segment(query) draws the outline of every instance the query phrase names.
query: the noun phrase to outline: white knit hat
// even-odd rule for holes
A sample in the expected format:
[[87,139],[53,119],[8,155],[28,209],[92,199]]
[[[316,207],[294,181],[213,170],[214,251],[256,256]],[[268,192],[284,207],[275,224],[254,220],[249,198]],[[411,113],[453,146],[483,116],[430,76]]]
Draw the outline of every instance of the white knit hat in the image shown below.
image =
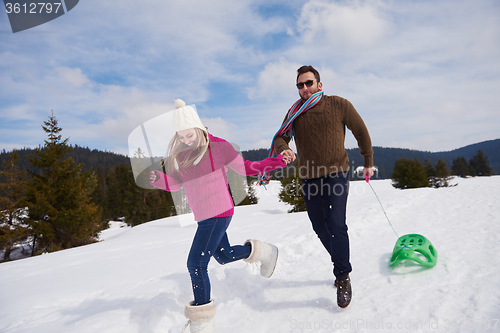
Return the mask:
[[[208,134],[206,127],[204,126],[195,109],[195,106],[186,106],[184,101],[180,99],[175,100],[175,108],[173,116],[173,121],[174,129],[176,132],[188,129],[197,128],[202,130]],[[193,163],[195,166],[199,163],[207,150],[208,144],[203,146],[203,151],[197,159]],[[178,161],[174,158],[174,165],[177,170],[179,169]]]
[[176,108],[173,115],[174,129],[176,132],[188,129],[194,128],[198,128],[206,132],[206,129],[193,106],[186,106],[184,101],[178,98],[175,102],[175,106]]

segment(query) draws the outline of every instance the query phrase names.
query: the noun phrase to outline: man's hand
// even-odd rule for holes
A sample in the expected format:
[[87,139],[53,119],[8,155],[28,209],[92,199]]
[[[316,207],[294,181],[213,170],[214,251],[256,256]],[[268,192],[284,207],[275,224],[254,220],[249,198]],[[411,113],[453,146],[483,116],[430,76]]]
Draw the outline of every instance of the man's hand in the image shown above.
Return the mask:
[[281,153],[283,157],[283,162],[287,164],[292,162],[296,160],[296,156],[291,149],[286,149],[288,150],[285,150]]
[[363,179],[366,179],[367,181],[368,182],[370,178],[374,175],[374,172],[372,167],[366,168],[368,167],[364,167],[363,174]]

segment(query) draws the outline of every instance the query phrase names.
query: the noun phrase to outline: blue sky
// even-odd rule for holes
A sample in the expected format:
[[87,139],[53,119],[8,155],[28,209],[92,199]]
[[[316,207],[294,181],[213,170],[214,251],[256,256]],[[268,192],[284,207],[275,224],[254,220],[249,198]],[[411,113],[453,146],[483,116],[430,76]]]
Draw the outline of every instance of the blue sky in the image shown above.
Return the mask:
[[[70,144],[128,154],[127,137],[137,126],[174,108],[174,99],[181,98],[188,104],[195,104],[202,119],[212,133],[237,144],[243,149],[268,148],[288,109],[298,98],[295,80],[297,68],[305,64],[314,65],[320,72],[325,93],[344,97],[351,101],[367,124],[374,146],[397,147],[433,151],[445,151],[482,141],[500,138],[500,2],[496,0],[417,0],[327,1],[263,0],[107,1],[83,0],[70,12],[46,24],[13,34],[5,11],[0,14],[0,149],[36,147],[47,137],[40,126],[53,112]],[[346,141],[347,148],[355,147],[356,143],[349,131]]]

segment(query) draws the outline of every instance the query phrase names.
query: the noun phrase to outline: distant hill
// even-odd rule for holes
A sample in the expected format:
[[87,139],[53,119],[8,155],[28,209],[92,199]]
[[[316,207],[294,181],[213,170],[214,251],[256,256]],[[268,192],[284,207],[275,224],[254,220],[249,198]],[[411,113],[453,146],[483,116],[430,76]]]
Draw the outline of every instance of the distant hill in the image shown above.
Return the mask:
[[[434,166],[440,159],[446,162],[448,168],[451,168],[453,159],[460,157],[464,157],[467,161],[474,156],[478,150],[482,150],[485,155],[488,156],[490,165],[494,174],[500,174],[500,139],[496,139],[470,145],[450,151],[444,152],[430,152],[399,148],[373,147],[375,164],[379,170],[378,178],[385,179],[390,177],[396,161],[401,158],[417,158],[421,163],[427,158]],[[243,151],[243,156],[247,159],[252,161],[264,159],[268,156],[269,149],[259,149],[257,150]],[[363,160],[359,152],[359,148],[346,149],[350,160],[350,166],[355,168],[363,164]]]
[[[494,174],[500,174],[500,139],[481,142],[450,151],[444,152],[430,152],[398,148],[374,147],[374,161],[379,170],[379,178],[383,179],[390,178],[396,160],[403,158],[417,158],[421,163],[427,158],[432,164],[436,164],[439,159],[444,160],[450,169],[454,158],[463,157],[468,160],[476,154],[477,150],[482,150],[485,155],[489,157],[489,162]],[[70,154],[77,163],[83,163],[85,169],[91,168],[95,170],[98,165],[102,165],[105,169],[120,164],[129,162],[129,157],[111,152],[105,152],[77,146],[74,146]],[[245,159],[252,161],[261,160],[268,157],[269,149],[260,149],[244,151],[241,153]],[[353,149],[347,149],[350,161],[350,166],[356,168],[364,163],[357,147]],[[34,149],[25,149],[17,150],[21,158],[20,166],[23,169],[31,168],[25,157],[34,153]],[[11,152],[6,152],[5,150],[0,153],[0,169],[3,169],[3,163]]]
[[[490,165],[494,174],[500,174],[500,139],[496,139],[470,145],[450,151],[442,152],[430,152],[397,148],[373,147],[374,151],[374,164],[379,168],[379,178],[385,179],[391,177],[392,170],[396,161],[401,158],[417,158],[421,163],[427,158],[434,166],[440,159],[447,163],[448,168],[451,168],[453,159],[459,157],[463,157],[468,161],[476,154],[478,150],[482,150],[485,155],[488,156]],[[363,161],[359,153],[359,148],[347,149],[347,151],[352,165],[357,166],[362,165]]]
[[[96,170],[100,164],[105,169],[122,163],[129,162],[128,157],[123,155],[105,151],[101,151],[94,149],[85,148],[77,146],[70,146],[73,148],[68,155],[73,158],[77,164],[83,163],[83,168]],[[33,170],[26,157],[33,155],[35,153],[35,149],[28,148],[24,148],[17,151],[19,156],[19,165],[20,169],[24,170],[28,169]],[[4,162],[12,152],[8,152],[4,150],[0,153],[0,170],[3,170]]]
[[246,160],[253,161],[257,161],[262,160],[268,157],[269,155],[269,149],[261,148],[261,149],[242,151],[242,155]]

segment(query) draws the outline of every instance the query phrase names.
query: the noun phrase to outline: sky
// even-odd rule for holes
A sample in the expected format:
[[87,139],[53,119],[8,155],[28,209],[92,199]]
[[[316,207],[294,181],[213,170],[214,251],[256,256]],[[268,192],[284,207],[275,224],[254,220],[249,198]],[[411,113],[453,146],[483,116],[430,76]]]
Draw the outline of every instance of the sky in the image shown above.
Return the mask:
[[[141,124],[174,109],[174,99],[181,98],[188,104],[195,104],[200,117],[211,133],[239,145],[242,150],[268,148],[288,109],[299,97],[295,86],[296,70],[303,65],[313,65],[320,72],[325,94],[342,96],[352,103],[367,124],[374,146],[406,148],[430,151],[447,151],[482,141],[500,138],[500,2],[496,0],[411,0],[331,1],[261,0],[109,1],[85,0],[78,3],[71,11],[48,23],[16,33],[12,32],[6,12],[0,11],[0,149],[10,150],[42,145],[47,137],[41,126],[53,113],[62,129],[61,134],[70,144],[129,155],[128,137]],[[346,148],[353,148],[358,144],[349,131],[346,137]]]

